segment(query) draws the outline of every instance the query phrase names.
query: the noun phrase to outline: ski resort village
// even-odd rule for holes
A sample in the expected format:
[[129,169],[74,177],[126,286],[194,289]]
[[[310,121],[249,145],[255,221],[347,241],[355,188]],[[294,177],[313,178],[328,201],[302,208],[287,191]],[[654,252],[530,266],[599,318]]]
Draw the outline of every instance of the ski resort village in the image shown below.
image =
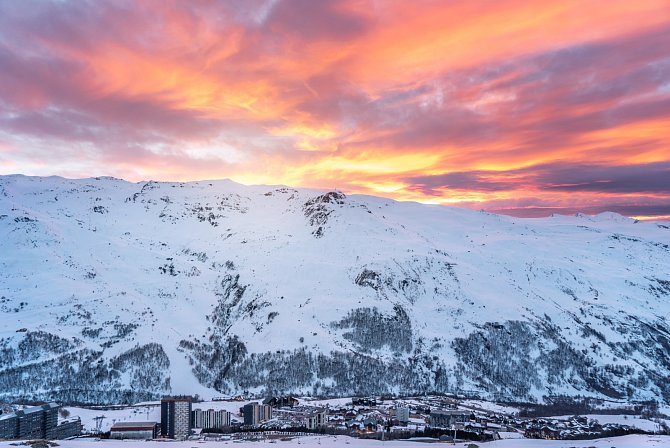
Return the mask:
[[327,448],[415,448],[427,445],[463,448],[670,448],[670,0],[0,0],[0,448]]
[[145,402],[130,406],[115,406],[63,407],[55,403],[33,406],[3,405],[0,417],[0,439],[21,440],[33,446],[40,440],[83,439],[107,443],[111,440],[163,440],[213,442],[247,441],[308,443],[316,437],[333,436],[341,441],[364,439],[383,441],[466,443],[470,446],[497,441],[519,442],[523,439],[576,441],[620,437],[655,437],[660,441],[670,442],[670,420],[664,413],[669,409],[660,409],[651,403],[627,405],[621,403],[585,402],[581,404],[581,413],[567,413],[563,415],[547,415],[553,412],[577,411],[558,402],[551,406],[512,407],[479,400],[442,396],[403,398],[389,396],[330,399],[300,398],[284,396],[250,400],[240,396],[204,401],[192,396],[170,396],[155,402]]

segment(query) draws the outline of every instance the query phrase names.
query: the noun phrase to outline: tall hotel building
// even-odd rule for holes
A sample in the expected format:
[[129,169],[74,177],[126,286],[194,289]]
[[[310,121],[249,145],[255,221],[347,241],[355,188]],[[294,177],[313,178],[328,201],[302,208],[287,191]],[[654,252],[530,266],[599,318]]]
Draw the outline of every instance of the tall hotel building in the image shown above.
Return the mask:
[[162,437],[177,439],[185,439],[190,435],[191,429],[192,396],[178,396],[176,397],[164,397],[161,401],[161,433]]
[[216,411],[212,409],[204,411],[200,409],[196,409],[192,411],[192,428],[213,429],[218,429],[230,426],[231,421],[231,417],[230,413],[224,410],[220,410]]
[[260,405],[257,403],[250,403],[242,407],[242,411],[244,419],[244,425],[251,426],[256,426],[268,420],[272,419],[272,407],[268,405]]

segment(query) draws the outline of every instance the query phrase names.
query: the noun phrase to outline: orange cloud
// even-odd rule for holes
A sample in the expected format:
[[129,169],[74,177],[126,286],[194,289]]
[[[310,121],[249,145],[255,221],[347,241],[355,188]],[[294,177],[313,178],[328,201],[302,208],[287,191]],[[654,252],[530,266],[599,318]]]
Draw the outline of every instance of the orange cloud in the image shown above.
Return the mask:
[[[575,202],[589,210],[613,208],[648,217],[653,206],[661,217],[670,201],[670,187],[661,180],[649,183],[639,171],[647,169],[649,176],[664,176],[670,140],[670,8],[666,0],[612,1],[521,2],[363,1],[282,0],[274,2],[199,2],[26,3],[0,5],[0,139],[6,142],[3,169],[33,174],[114,175],[135,180],[142,178],[181,180],[228,177],[247,183],[279,183],[375,194],[396,198],[510,211],[562,209]],[[574,166],[583,178],[562,184],[553,175],[567,175],[564,166]],[[641,199],[636,213],[631,197]]]

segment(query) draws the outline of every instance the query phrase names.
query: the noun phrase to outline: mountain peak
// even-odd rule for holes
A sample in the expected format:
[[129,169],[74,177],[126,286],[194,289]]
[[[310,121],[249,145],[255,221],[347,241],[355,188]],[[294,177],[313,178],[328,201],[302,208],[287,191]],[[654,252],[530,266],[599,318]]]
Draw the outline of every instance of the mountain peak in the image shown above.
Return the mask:
[[455,208],[398,202],[367,196],[275,186],[245,186],[229,181],[131,183],[110,178],[76,179],[0,176],[0,399],[48,399],[101,403],[152,399],[164,393],[197,393],[204,397],[248,391],[329,395],[450,392],[516,401],[540,400],[552,395],[587,396],[621,400],[669,400],[668,369],[670,330],[666,321],[670,282],[670,236],[665,228],[650,224],[628,225],[631,220],[612,213],[561,219],[512,219]]

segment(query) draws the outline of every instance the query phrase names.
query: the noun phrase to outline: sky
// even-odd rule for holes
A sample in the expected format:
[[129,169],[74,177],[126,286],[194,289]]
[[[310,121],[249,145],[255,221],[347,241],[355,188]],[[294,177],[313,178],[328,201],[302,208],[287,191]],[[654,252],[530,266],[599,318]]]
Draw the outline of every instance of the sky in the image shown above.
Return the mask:
[[273,184],[330,189],[524,216],[612,211],[642,219],[670,219],[670,0],[559,0],[555,1],[431,0],[157,0],[153,1],[97,0],[0,0],[0,174],[53,175],[76,178],[108,175],[133,181],[150,180],[179,181],[228,178],[246,184]]

